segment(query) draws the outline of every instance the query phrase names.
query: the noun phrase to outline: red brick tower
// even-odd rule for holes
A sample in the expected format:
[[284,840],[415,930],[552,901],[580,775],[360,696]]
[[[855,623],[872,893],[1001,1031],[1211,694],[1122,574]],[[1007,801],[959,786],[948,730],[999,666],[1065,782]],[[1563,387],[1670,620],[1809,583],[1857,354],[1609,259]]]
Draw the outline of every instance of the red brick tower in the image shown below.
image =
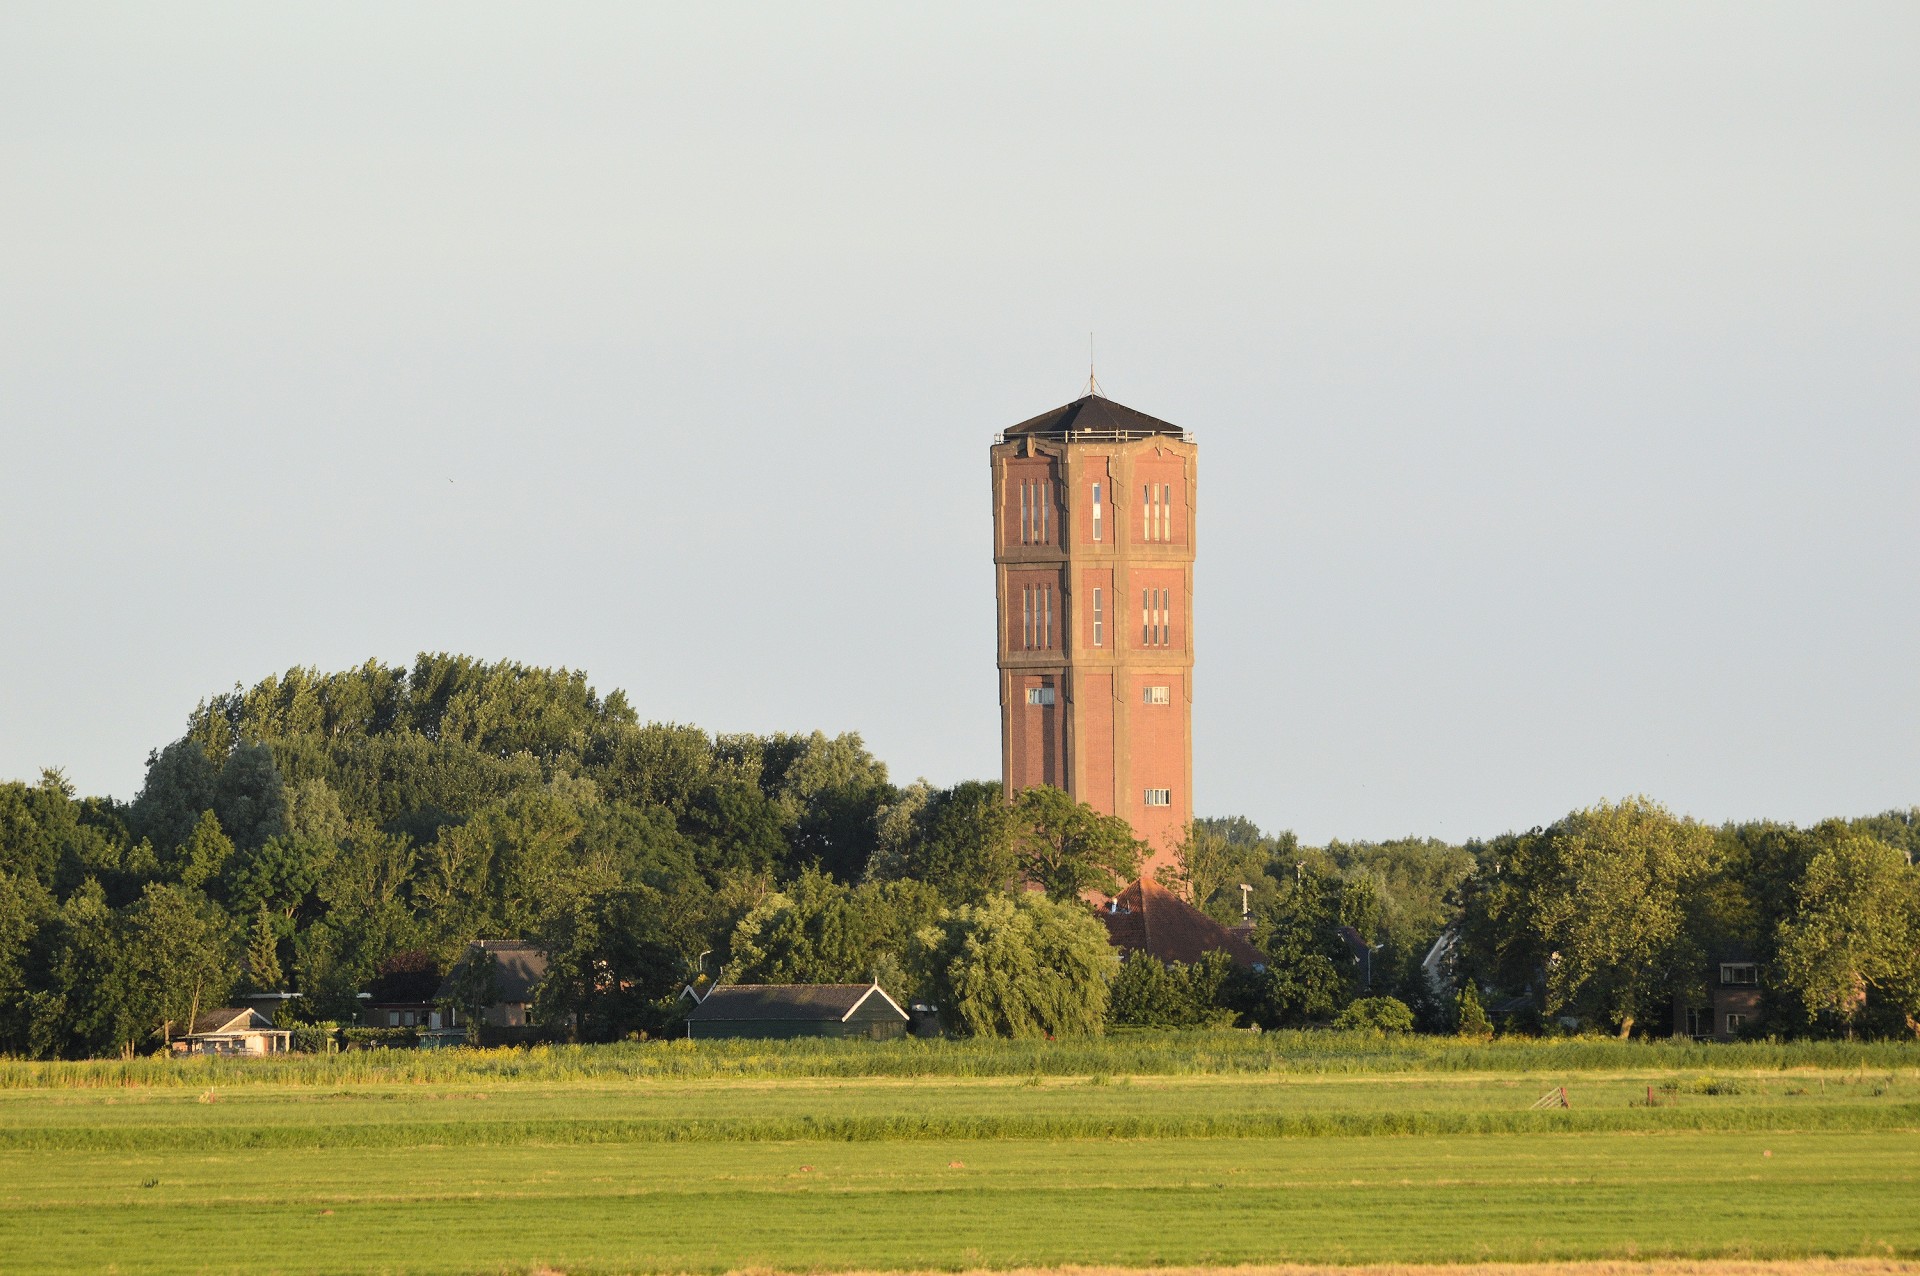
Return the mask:
[[1154,849],[1142,875],[1169,861],[1192,816],[1191,677],[1193,658],[1191,619],[1197,445],[1183,429],[1093,394],[1012,427],[992,447],[1004,787],[1009,796],[1036,785],[1053,785],[1105,813],[1122,815]]

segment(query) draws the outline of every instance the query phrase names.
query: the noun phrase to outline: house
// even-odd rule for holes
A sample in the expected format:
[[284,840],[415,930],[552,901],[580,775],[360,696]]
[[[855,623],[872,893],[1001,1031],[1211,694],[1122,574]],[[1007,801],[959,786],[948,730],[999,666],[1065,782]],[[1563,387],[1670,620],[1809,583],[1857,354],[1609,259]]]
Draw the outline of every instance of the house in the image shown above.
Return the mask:
[[189,1032],[172,1040],[168,1046],[176,1054],[209,1054],[255,1056],[286,1052],[291,1049],[291,1031],[275,1028],[271,1020],[251,1007],[228,1007],[202,1013],[194,1019]]
[[1673,1035],[1698,1040],[1733,1041],[1760,1018],[1762,1003],[1758,964],[1743,953],[1731,952],[1710,965],[1704,996],[1676,996],[1673,1007]]
[[461,989],[475,962],[486,961],[492,965],[493,997],[482,1014],[481,1023],[488,1028],[527,1028],[531,1023],[530,1014],[538,987],[548,970],[548,954],[531,943],[518,940],[474,940],[434,992],[433,1001],[449,1005],[444,1028],[463,1028],[471,1010],[459,1003],[465,999]]
[[1132,883],[1096,911],[1107,929],[1110,943],[1125,953],[1146,952],[1164,962],[1194,963],[1210,951],[1225,951],[1241,968],[1264,969],[1267,958],[1249,942],[1247,929],[1227,927],[1151,879],[1143,878]]
[[876,983],[856,984],[719,985],[701,995],[688,991],[697,1003],[685,1018],[689,1039],[830,1037],[893,1040],[906,1034],[910,1016]]
[[444,1015],[437,1000],[444,978],[438,966],[425,952],[415,950],[396,954],[382,963],[376,976],[362,992],[362,1020],[365,1026],[376,1028],[422,1028],[432,1030],[441,1028]]

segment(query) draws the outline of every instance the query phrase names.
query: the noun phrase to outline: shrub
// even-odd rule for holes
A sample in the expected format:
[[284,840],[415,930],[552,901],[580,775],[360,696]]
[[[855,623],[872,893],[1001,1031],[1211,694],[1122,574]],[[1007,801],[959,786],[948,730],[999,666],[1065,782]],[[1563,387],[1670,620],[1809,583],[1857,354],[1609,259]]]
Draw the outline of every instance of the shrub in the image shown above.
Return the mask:
[[1365,1030],[1393,1034],[1405,1034],[1413,1032],[1414,1020],[1411,1008],[1393,996],[1357,999],[1338,1015],[1333,1023],[1333,1028],[1347,1030]]
[[337,1025],[331,1022],[310,1024],[300,1023],[286,1025],[291,1035],[290,1043],[293,1050],[306,1053],[323,1054],[328,1052],[336,1039]]
[[1493,1027],[1485,1013],[1474,984],[1469,980],[1462,987],[1456,998],[1456,1013],[1457,1031],[1460,1036],[1473,1039],[1484,1040],[1493,1036]]

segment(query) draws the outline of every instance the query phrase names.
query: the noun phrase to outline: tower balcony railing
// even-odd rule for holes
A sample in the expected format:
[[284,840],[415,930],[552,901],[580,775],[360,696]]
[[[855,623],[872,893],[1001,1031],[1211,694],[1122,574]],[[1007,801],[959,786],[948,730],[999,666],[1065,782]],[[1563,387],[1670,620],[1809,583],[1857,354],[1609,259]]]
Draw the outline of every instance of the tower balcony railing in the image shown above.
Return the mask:
[[[1189,443],[1196,441],[1194,432],[1185,430],[1118,430],[1090,429],[1058,431],[1022,431],[1011,438],[1034,438],[1072,443],[1102,443],[1139,441],[1154,438],[1163,438]],[[995,445],[1009,442],[1009,435],[1002,432],[995,435]]]

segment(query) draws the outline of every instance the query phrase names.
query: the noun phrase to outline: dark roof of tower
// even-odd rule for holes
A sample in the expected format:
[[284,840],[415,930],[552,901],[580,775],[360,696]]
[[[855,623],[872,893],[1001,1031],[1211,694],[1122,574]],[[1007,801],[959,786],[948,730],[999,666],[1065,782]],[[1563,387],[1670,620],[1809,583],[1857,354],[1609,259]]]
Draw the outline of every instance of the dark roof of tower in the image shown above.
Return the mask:
[[1062,435],[1084,431],[1104,435],[1122,435],[1135,436],[1168,435],[1184,439],[1186,433],[1183,428],[1125,406],[1099,395],[1088,395],[1008,428],[1002,432],[1005,436],[1028,435]]

